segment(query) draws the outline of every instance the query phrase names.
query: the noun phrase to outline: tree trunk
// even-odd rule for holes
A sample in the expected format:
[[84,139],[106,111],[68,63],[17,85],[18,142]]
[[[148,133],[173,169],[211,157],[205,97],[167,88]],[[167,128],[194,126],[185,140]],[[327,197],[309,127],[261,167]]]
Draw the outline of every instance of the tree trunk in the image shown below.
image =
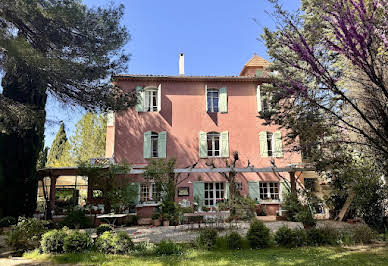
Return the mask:
[[[36,208],[36,199],[37,195],[38,179],[36,175],[36,165],[39,154],[43,144],[44,136],[44,127],[45,119],[37,119],[32,115],[27,119],[34,119],[35,126],[32,128],[18,130],[9,134],[0,131],[0,216],[32,216]],[[31,68],[17,63],[14,67],[7,71],[2,81],[3,93],[4,96],[20,103],[29,105],[43,117],[45,117],[45,106],[47,97],[43,79]]]

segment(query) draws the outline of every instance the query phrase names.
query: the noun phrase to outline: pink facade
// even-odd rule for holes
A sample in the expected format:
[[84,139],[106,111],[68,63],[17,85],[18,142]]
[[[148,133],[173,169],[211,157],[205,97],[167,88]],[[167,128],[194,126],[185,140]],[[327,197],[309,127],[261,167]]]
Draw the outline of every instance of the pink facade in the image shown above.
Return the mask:
[[[278,167],[301,163],[301,157],[299,153],[289,152],[283,140],[283,154],[282,158],[264,157],[260,156],[259,132],[274,132],[280,130],[284,141],[286,132],[275,126],[264,126],[263,121],[259,116],[257,105],[257,86],[265,81],[252,75],[253,69],[251,65],[241,72],[247,75],[236,77],[199,77],[177,76],[135,76],[128,75],[115,77],[115,83],[124,90],[135,90],[137,86],[161,88],[161,104],[159,112],[137,112],[135,108],[115,114],[114,124],[108,126],[106,157],[113,157],[116,162],[127,162],[133,165],[146,165],[149,159],[145,159],[143,154],[144,142],[144,133],[148,131],[159,132],[166,131],[166,158],[177,158],[177,168],[185,168],[200,160],[196,168],[206,168],[206,162],[214,160],[216,167],[225,167],[225,158],[200,158],[199,149],[199,132],[219,132],[228,131],[229,137],[229,155],[231,160],[234,151],[238,151],[240,159],[236,167],[246,167],[249,161],[255,168],[267,167],[271,166],[270,160],[275,160]],[[227,113],[206,111],[206,88],[227,88]],[[237,181],[242,183],[242,195],[248,195],[248,181],[267,182],[280,182],[279,177],[272,173],[239,173]],[[226,182],[220,173],[205,174],[191,174],[189,179],[178,186],[189,187],[189,197],[177,197],[177,200],[186,199],[193,202],[193,183],[199,180],[206,182]],[[135,176],[133,182],[142,180],[141,176]],[[283,176],[288,178],[288,173],[283,173]],[[256,68],[262,69],[263,65]]]

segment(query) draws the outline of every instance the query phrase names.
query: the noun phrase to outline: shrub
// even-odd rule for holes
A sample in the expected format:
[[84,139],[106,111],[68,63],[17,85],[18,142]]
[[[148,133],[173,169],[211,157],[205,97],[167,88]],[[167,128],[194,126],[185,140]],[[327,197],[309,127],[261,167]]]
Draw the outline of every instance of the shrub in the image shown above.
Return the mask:
[[128,233],[124,232],[117,232],[113,238],[113,249],[115,254],[123,254],[127,253],[134,248],[134,245],[131,238]]
[[358,225],[351,229],[351,235],[355,243],[368,244],[372,243],[375,238],[376,240],[377,234],[367,225]]
[[217,235],[218,234],[216,230],[212,228],[206,228],[202,230],[201,230],[198,238],[197,239],[198,245],[201,247],[208,249],[212,249],[216,243]]
[[89,219],[86,215],[84,210],[77,208],[72,208],[62,222],[63,225],[69,227],[69,228],[78,229],[89,228],[91,227],[91,223]]
[[166,241],[163,240],[156,246],[155,250],[155,254],[160,255],[179,255],[183,254],[183,248],[170,240],[166,242]]
[[113,242],[114,232],[110,231],[107,231],[103,233],[96,239],[95,245],[98,251],[104,253],[114,253],[114,249]]
[[155,244],[147,242],[140,242],[136,244],[135,244],[133,248],[134,252],[138,254],[143,256],[150,255],[154,254],[155,246]]
[[282,208],[286,210],[286,214],[287,220],[296,222],[297,220],[296,216],[299,212],[302,206],[302,205],[299,200],[297,195],[293,193],[288,193],[284,195],[284,200],[282,204]]
[[297,229],[293,230],[289,228],[286,226],[281,226],[275,234],[275,239],[276,243],[280,246],[289,247],[296,247],[305,245],[307,241],[307,235],[305,230],[301,229]]
[[16,218],[11,216],[7,216],[0,219],[0,227],[9,227],[9,226],[17,224],[17,222],[18,222]]
[[296,221],[301,222],[305,228],[308,228],[313,227],[316,225],[316,221],[311,210],[309,206],[305,205],[301,207],[299,211],[296,215],[296,217],[295,215]]
[[256,216],[256,205],[255,201],[247,197],[237,197],[232,201],[230,203],[230,216],[233,218],[230,220],[249,220]]
[[66,235],[66,230],[55,230],[57,229],[46,232],[42,237],[41,244],[41,250],[45,253],[54,253],[52,254],[59,253],[63,253],[64,240],[67,234]]
[[99,236],[103,234],[105,232],[113,231],[113,229],[110,225],[106,224],[102,224],[98,226],[96,230],[97,236]]
[[324,245],[338,245],[340,241],[341,237],[341,236],[338,231],[332,228],[328,227],[324,227],[320,228],[314,228],[307,230],[307,240],[308,244],[317,246]]
[[15,249],[20,250],[25,250],[23,251],[35,249],[39,247],[42,235],[44,234],[46,230],[44,221],[41,221],[35,218],[31,218],[27,219],[27,218],[20,217],[18,222],[12,229],[8,234],[6,241],[9,246]]
[[271,242],[271,237],[270,230],[266,227],[262,221],[254,220],[250,223],[250,227],[247,233],[247,238],[250,244],[250,247],[254,249],[258,249],[263,248],[270,246]]
[[243,242],[243,238],[236,232],[232,232],[226,236],[226,240],[228,249],[235,250],[243,249],[242,248]]
[[66,236],[64,240],[64,252],[69,253],[77,253],[86,251],[90,249],[92,244],[92,240],[90,236],[87,233],[78,231],[73,231]]

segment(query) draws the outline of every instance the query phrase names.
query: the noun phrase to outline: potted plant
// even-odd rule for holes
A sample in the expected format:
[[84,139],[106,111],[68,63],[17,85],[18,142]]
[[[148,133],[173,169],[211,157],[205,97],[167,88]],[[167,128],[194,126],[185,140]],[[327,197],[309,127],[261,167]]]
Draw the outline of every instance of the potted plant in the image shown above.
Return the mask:
[[168,213],[164,213],[163,216],[163,226],[169,226],[170,216]]
[[161,216],[159,212],[158,211],[154,211],[151,218],[152,218],[153,224],[155,226],[159,226],[161,225],[160,216]]

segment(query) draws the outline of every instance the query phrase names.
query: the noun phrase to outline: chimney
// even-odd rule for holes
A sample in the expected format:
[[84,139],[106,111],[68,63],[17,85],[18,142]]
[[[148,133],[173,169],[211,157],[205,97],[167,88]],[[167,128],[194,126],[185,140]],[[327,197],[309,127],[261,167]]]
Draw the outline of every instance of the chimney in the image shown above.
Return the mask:
[[185,54],[181,53],[179,55],[179,75],[183,76],[184,74],[184,55]]

